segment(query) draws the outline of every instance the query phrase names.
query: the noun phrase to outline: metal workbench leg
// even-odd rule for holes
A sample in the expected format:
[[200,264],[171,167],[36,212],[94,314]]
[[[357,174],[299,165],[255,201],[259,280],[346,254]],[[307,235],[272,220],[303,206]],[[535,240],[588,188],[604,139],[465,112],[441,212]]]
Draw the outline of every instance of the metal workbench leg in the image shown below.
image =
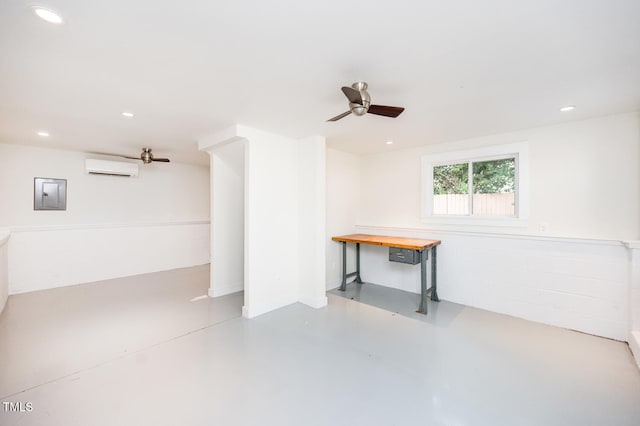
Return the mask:
[[427,284],[426,273],[427,268],[426,261],[428,257],[428,251],[423,249],[420,253],[421,265],[421,296],[419,308],[417,312],[427,315]]
[[432,287],[431,296],[431,300],[433,301],[440,302],[437,294],[437,281],[436,274],[437,270],[436,253],[436,245],[431,248],[432,255],[431,281],[431,289]]
[[362,281],[360,275],[360,243],[356,243],[356,277],[354,281],[354,282],[362,284]]
[[347,264],[346,253],[346,242],[341,242],[342,246],[342,280],[341,285],[339,289],[342,291],[346,291],[347,270],[346,269],[347,267],[346,262]]

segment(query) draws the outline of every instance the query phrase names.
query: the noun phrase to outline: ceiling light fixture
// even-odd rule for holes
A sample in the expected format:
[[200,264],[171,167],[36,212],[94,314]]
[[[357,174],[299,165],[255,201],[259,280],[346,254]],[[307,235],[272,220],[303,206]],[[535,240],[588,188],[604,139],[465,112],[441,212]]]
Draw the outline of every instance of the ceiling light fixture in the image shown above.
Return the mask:
[[50,136],[48,132],[42,131],[38,131],[37,134],[38,136],[43,137],[48,137]]
[[568,112],[573,110],[577,107],[574,105],[566,105],[568,106],[561,107],[560,110],[562,112]]
[[35,14],[42,19],[50,23],[58,25],[64,22],[61,16],[55,12],[49,9],[39,6],[33,6],[32,8]]
[[389,145],[393,144],[393,141],[389,140],[385,142],[387,143],[385,144]]
[[129,118],[133,118],[134,116],[135,115],[131,112],[122,112],[122,115],[125,117]]

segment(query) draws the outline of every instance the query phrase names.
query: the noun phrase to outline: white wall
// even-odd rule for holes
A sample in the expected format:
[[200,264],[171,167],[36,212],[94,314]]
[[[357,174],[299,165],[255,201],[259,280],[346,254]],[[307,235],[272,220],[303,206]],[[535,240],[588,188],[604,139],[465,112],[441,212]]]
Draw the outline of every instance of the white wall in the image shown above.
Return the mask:
[[[620,241],[524,236],[363,226],[357,228],[358,232],[370,234],[393,235],[441,240],[443,244],[438,247],[438,294],[440,299],[553,325],[620,340],[628,340],[628,258],[626,249]],[[407,265],[389,262],[387,248],[363,245],[361,249],[361,272],[363,281],[418,293],[420,284],[419,265]]]
[[[442,299],[621,340],[628,340],[630,315],[634,309],[629,303],[630,270],[628,253],[620,240],[635,240],[639,237],[640,151],[640,119],[638,113],[631,113],[411,149],[363,156],[360,159],[359,196],[346,215],[357,215],[355,232],[441,239],[438,260],[439,295]],[[421,155],[527,141],[529,150],[530,207],[528,225],[520,228],[421,223]],[[388,262],[388,251],[381,247],[362,246],[362,276],[365,281],[419,293],[419,269],[415,267]],[[538,226],[545,222],[548,230],[542,233]]]
[[296,141],[297,140],[253,130],[246,132],[248,147],[248,154],[246,182],[248,193],[246,201],[245,292],[244,316],[250,318],[298,301],[298,283],[300,254],[298,250],[298,201]]
[[211,209],[212,213],[211,224],[211,281],[209,294],[212,298],[244,290],[244,215],[245,187],[244,183],[245,169],[245,141],[234,141],[229,143],[216,146],[210,151],[211,159]]
[[629,287],[628,297],[630,332],[628,342],[634,356],[639,367],[640,367],[640,241],[630,241],[626,243],[629,252],[630,267]]
[[242,141],[246,144],[245,155],[245,214],[244,297],[243,316],[251,318],[298,301],[317,308],[326,305],[326,298],[324,294],[325,272],[324,242],[325,238],[325,138],[313,137],[299,140],[243,126],[235,125],[217,134],[208,136],[199,141],[200,149],[211,151],[218,145]]
[[[9,245],[9,292],[16,293],[207,263],[209,251],[208,243],[209,225],[209,173],[206,167],[175,163],[141,164],[138,178],[87,175],[84,170],[85,153],[5,144],[0,144],[0,191],[3,195],[0,224],[12,230],[12,236]],[[33,211],[33,181],[34,177],[67,178],[67,211]]]
[[[340,243],[332,241],[331,237],[355,233],[355,225],[358,221],[358,215],[360,199],[360,174],[361,160],[359,156],[332,149],[326,149],[326,223],[327,235],[325,240],[326,252],[326,289],[332,289],[338,287],[341,282],[342,255]],[[355,260],[354,249],[351,244],[348,248],[348,258],[347,266],[350,272],[355,270]]]
[[[640,137],[640,122],[638,113],[634,113],[600,118],[466,140],[386,153],[363,156],[362,161],[361,188],[359,224],[364,225],[460,230],[583,238],[636,239],[639,234],[638,212]],[[420,222],[421,176],[420,159],[421,155],[527,141],[529,146],[530,184],[529,222],[526,228],[497,228],[424,224]],[[540,223],[546,223],[548,232],[539,232]]]
[[297,163],[298,167],[298,244],[300,256],[300,266],[298,272],[299,294],[299,300],[307,305],[318,308],[327,305],[327,299],[325,289],[326,275],[325,271],[326,263],[326,148],[325,138],[316,136],[297,141],[298,157]]
[[6,303],[8,296],[8,241],[10,237],[10,234],[8,230],[0,229],[0,313],[2,312]]

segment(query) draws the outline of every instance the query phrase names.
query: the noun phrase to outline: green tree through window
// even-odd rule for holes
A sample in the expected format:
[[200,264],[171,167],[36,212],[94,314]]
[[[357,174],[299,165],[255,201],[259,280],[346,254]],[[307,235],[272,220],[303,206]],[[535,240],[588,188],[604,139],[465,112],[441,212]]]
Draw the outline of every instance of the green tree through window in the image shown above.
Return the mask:
[[433,175],[434,213],[448,215],[482,215],[488,215],[511,216],[515,215],[516,169],[516,161],[515,157],[499,159],[439,165],[433,167]]
[[502,193],[515,192],[515,158],[478,162],[473,162],[473,193]]
[[433,180],[434,194],[467,194],[469,190],[468,187],[468,171],[469,163],[463,163],[461,164],[456,164],[437,166],[433,168]]

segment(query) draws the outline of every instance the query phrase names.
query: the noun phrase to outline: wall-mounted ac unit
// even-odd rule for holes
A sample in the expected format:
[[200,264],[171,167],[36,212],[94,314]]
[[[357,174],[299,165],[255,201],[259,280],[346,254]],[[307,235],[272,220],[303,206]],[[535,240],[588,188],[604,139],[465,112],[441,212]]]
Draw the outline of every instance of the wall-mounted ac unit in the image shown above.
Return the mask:
[[106,175],[132,177],[137,177],[139,172],[139,168],[138,164],[123,162],[92,159],[85,159],[85,166],[86,172],[90,174]]

